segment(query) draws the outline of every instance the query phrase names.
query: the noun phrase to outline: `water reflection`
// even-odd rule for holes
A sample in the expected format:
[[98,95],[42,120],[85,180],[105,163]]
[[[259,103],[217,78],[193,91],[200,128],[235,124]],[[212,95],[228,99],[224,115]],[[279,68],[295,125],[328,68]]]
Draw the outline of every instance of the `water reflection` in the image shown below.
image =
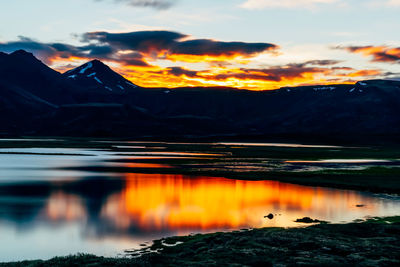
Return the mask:
[[[24,258],[48,257],[73,253],[84,252],[106,255],[114,255],[128,248],[136,247],[142,242],[171,235],[255,227],[278,226],[299,226],[293,220],[306,216],[334,222],[349,221],[366,216],[394,215],[400,212],[400,203],[397,198],[384,198],[354,191],[309,187],[270,181],[245,181],[211,177],[195,177],[179,175],[155,174],[126,174],[121,176],[105,177],[82,177],[78,180],[65,180],[61,183],[44,182],[40,183],[6,185],[0,186],[0,245],[7,253],[0,256],[0,260],[14,260]],[[21,242],[32,244],[41,242],[41,250],[34,248],[24,250],[20,248]],[[270,213],[276,214],[272,221],[263,217]],[[54,242],[61,243],[54,246]],[[360,208],[360,204],[366,205]]]
[[74,221],[86,218],[87,213],[82,198],[76,195],[71,194],[67,194],[61,191],[56,191],[49,196],[45,210],[47,217],[53,222],[64,222],[62,221],[69,222]]
[[[171,165],[147,162],[123,163],[122,159],[163,158],[167,156],[144,155],[132,156],[115,151],[87,149],[49,149],[6,149],[15,152],[65,153],[57,155],[0,154],[0,261],[42,258],[72,254],[80,252],[111,256],[121,253],[125,249],[138,247],[143,242],[167,236],[197,232],[207,232],[256,227],[279,226],[289,227],[300,225],[294,222],[298,218],[308,216],[313,218],[335,222],[350,221],[367,216],[387,216],[400,214],[400,202],[398,197],[387,197],[354,191],[302,186],[271,181],[246,181],[212,177],[199,177],[171,174],[107,173],[71,170],[64,167],[99,166],[114,166],[129,167],[132,173],[142,168],[155,169],[171,169]],[[176,155],[173,150],[167,159],[176,158],[181,159],[189,153]],[[275,215],[272,220],[263,217],[270,213]],[[207,156],[212,153],[201,153]]]
[[[353,191],[309,187],[282,183],[275,181],[246,181],[207,177],[190,177],[179,175],[143,174],[128,174],[126,186],[122,192],[113,195],[108,198],[102,210],[102,216],[113,222],[122,229],[128,228],[133,225],[144,231],[161,231],[165,230],[177,232],[184,229],[208,231],[218,229],[236,229],[246,227],[287,226],[297,226],[294,220],[300,216],[309,216],[334,222],[347,221],[371,214],[381,214],[391,212],[391,209],[399,211],[394,204],[382,205],[384,201],[378,201],[374,197]],[[278,215],[272,220],[267,220],[263,217],[271,212]],[[354,209],[361,203],[365,205],[365,209]]]
[[[0,188],[2,195],[0,203],[2,217],[17,213],[22,210],[36,210],[36,214],[30,214],[35,218],[38,214],[42,221],[47,221],[52,223],[76,221],[82,220],[91,222],[92,226],[101,228],[106,221],[111,235],[120,232],[139,234],[147,232],[174,233],[193,231],[204,231],[253,227],[280,226],[299,226],[293,221],[302,215],[335,222],[348,221],[368,215],[378,216],[398,213],[400,209],[398,199],[382,199],[374,195],[352,191],[303,186],[272,181],[246,181],[212,177],[195,177],[180,175],[156,174],[127,174],[118,178],[88,177],[78,181],[59,184],[40,184],[7,186]],[[263,217],[270,213],[276,214],[275,219],[269,220]],[[18,217],[8,218],[18,223]],[[20,217],[22,223],[28,217]],[[357,208],[361,203],[364,208]]]

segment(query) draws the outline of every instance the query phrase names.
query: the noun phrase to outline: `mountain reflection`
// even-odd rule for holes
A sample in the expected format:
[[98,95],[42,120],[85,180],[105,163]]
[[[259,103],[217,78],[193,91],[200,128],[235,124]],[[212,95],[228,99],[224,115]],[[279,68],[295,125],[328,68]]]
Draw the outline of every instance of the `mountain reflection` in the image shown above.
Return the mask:
[[61,191],[57,191],[59,192],[52,193],[49,198],[46,207],[46,213],[49,219],[53,221],[73,221],[81,219],[86,218],[86,212],[83,199],[80,197],[75,195],[67,194]]
[[[119,177],[88,177],[80,180],[61,183],[46,183],[31,185],[13,185],[0,188],[2,195],[0,199],[0,218],[25,226],[26,230],[38,224],[62,225],[78,221],[83,231],[83,236],[99,237],[118,236],[144,236],[157,233],[186,233],[192,231],[208,232],[207,231],[273,226],[296,226],[295,219],[306,216],[335,222],[349,220],[362,217],[371,213],[387,212],[390,206],[381,205],[377,199],[359,192],[304,186],[282,183],[275,181],[246,181],[212,177],[195,177],[180,175],[156,174],[124,174]],[[275,217],[271,220],[263,217],[271,212]],[[364,209],[355,208],[357,204],[367,205]]]

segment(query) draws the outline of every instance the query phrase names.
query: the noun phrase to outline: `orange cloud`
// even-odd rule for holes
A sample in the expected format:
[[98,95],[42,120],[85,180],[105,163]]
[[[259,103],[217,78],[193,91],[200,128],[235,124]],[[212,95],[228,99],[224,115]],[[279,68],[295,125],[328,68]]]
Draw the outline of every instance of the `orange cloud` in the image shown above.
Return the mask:
[[[135,83],[145,87],[168,87],[193,86],[225,86],[256,90],[276,89],[285,86],[308,85],[326,83],[330,84],[335,83],[344,82],[345,73],[337,74],[335,68],[302,67],[301,66],[279,66],[263,69],[227,68],[216,67],[206,70],[197,71],[179,67],[174,67],[154,69],[150,71],[136,71],[135,68],[131,68],[127,71],[122,67],[126,77]],[[357,77],[361,76],[372,75],[372,72],[365,70],[349,72],[348,77]],[[350,68],[343,68],[347,70],[354,70]]]
[[[291,64],[266,68],[239,68],[232,64],[224,66],[209,66],[201,70],[196,70],[185,67],[164,67],[160,65],[151,65],[147,63],[145,57],[142,59],[147,65],[130,65],[130,60],[120,61],[117,59],[111,59],[104,62],[112,65],[113,69],[124,76],[135,84],[144,87],[162,87],[166,88],[187,87],[223,86],[254,90],[270,90],[288,86],[347,83],[353,83],[359,79],[381,77],[387,75],[380,70],[376,69],[363,69],[359,70],[347,67],[323,65],[319,66],[306,62],[299,64]],[[71,57],[64,63],[71,64],[71,60],[82,63],[86,58]],[[54,63],[60,64],[66,59],[57,57],[53,59]],[[56,69],[64,71],[67,69],[61,65]],[[165,63],[157,61],[160,64]],[[186,65],[190,66],[190,62]]]
[[382,62],[395,63],[400,61],[400,47],[390,48],[392,47],[382,46],[349,46],[347,47],[339,47],[339,49],[344,49],[352,53],[358,53],[363,55],[364,56],[368,57],[372,56],[372,61],[375,62]]
[[360,70],[346,74],[346,76],[351,77],[371,77],[369,76],[375,77],[381,75],[382,75],[382,71],[378,70]]
[[[89,60],[98,59],[108,64],[115,70],[137,85],[144,87],[165,87],[170,88],[192,86],[225,86],[256,90],[262,90],[275,89],[286,86],[344,83],[352,82],[356,79],[385,77],[390,74],[374,69],[356,69],[337,65],[343,61],[329,59],[311,60],[300,63],[265,67],[245,67],[252,66],[256,63],[254,57],[262,53],[267,53],[272,56],[277,55],[280,46],[268,43],[228,42],[209,39],[192,39],[187,35],[175,32],[165,31],[140,31],[124,33],[92,32],[81,35],[83,46],[77,46],[60,43],[41,43],[22,36],[19,41],[0,43],[0,50],[8,51],[18,49],[25,49],[32,52],[54,68],[62,72],[77,66]],[[400,48],[391,48],[384,46],[372,46],[354,47],[339,48],[367,56],[373,56],[373,61],[388,62],[395,62],[400,59]]]

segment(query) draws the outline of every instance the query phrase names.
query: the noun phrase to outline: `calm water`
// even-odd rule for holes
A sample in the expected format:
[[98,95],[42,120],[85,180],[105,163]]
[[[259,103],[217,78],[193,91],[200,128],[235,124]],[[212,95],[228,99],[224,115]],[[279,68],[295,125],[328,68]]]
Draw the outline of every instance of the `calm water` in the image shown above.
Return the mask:
[[[136,153],[107,150],[79,148],[5,148],[0,150],[0,261],[45,258],[82,252],[110,256],[122,254],[125,249],[138,248],[140,244],[159,238],[167,236],[257,227],[278,226],[292,227],[300,225],[293,221],[306,216],[334,222],[347,222],[368,216],[387,216],[400,214],[400,201],[398,197],[373,194],[354,191],[302,186],[271,181],[247,181],[210,177],[198,177],[175,174],[147,174],[135,173],[135,168],[145,168],[157,170],[172,167],[167,164],[151,163],[117,163],[122,159],[150,159],[159,158],[224,156],[220,154],[171,151],[164,151],[161,143],[150,148],[136,143],[119,147],[136,149]],[[83,166],[122,167],[130,168],[129,173],[96,172],[76,170]],[[270,213],[276,214],[272,221],[263,217]]]

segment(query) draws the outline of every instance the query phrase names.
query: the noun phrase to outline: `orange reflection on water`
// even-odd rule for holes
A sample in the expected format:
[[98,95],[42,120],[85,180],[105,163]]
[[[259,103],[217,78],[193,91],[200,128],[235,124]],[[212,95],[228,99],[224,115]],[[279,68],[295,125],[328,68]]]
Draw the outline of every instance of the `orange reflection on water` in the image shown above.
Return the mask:
[[[102,216],[112,220],[118,227],[127,228],[134,225],[145,231],[169,229],[170,230],[197,229],[205,230],[250,227],[281,226],[292,226],[296,225],[293,221],[297,218],[307,216],[315,216],[319,219],[326,219],[349,212],[354,205],[365,201],[362,196],[352,191],[347,191],[308,187],[282,183],[275,181],[246,181],[209,177],[189,177],[181,175],[149,174],[127,174],[127,181],[126,188],[120,193],[111,196],[103,207]],[[263,217],[271,212],[276,214],[275,218],[271,221]]]

